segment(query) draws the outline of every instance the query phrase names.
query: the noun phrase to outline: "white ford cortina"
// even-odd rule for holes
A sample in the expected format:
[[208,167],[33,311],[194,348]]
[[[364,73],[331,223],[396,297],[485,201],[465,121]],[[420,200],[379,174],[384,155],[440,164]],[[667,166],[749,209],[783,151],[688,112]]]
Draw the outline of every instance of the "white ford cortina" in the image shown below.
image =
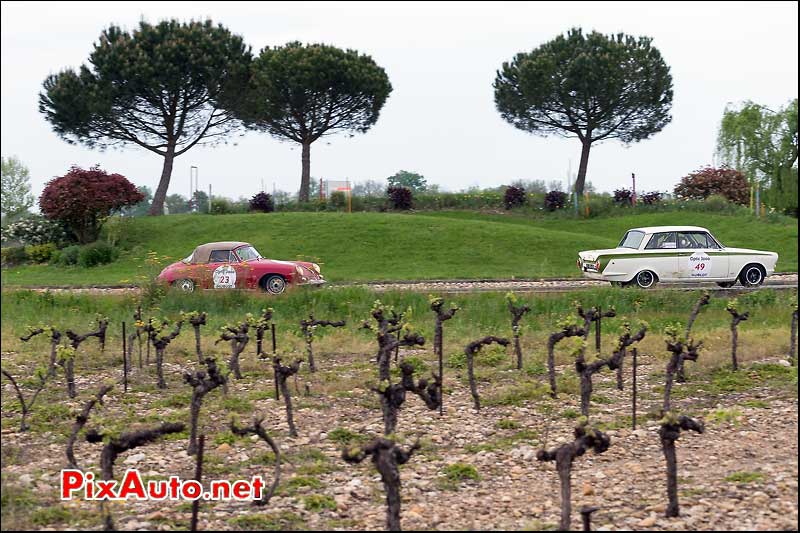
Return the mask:
[[738,280],[744,287],[755,287],[761,285],[766,277],[773,274],[778,257],[775,252],[726,247],[705,228],[690,226],[661,226],[629,229],[617,247],[612,249],[583,251],[579,253],[578,266],[586,277],[608,281],[617,286],[635,285],[644,288],[649,288],[660,282],[687,282],[694,281],[715,282],[722,287],[732,287]]

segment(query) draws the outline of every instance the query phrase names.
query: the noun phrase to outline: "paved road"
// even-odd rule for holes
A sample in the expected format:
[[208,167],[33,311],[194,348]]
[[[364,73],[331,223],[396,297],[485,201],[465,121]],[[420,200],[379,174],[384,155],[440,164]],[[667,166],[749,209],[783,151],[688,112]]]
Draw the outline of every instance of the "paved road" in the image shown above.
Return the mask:
[[[443,280],[376,282],[356,284],[330,284],[331,288],[352,286],[365,287],[378,292],[395,291],[407,291],[442,293],[508,291],[528,293],[561,292],[610,286],[607,282],[585,279],[541,279],[537,280]],[[40,291],[104,294],[119,294],[137,292],[138,288],[134,286],[112,286],[68,287],[61,286],[57,287],[20,287]],[[659,284],[654,290],[689,290],[703,288],[710,290],[736,293],[757,290],[744,288],[739,285],[729,289],[720,288],[714,283],[693,283],[691,284]],[[777,274],[768,278],[763,286],[776,289],[798,289],[798,276],[795,272],[787,274]]]

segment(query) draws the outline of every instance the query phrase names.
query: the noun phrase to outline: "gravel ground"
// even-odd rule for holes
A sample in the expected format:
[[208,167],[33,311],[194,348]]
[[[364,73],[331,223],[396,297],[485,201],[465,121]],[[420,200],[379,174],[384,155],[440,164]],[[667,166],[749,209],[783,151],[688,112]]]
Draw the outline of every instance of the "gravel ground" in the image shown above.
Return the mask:
[[[621,393],[613,387],[613,375],[607,371],[595,376],[595,402],[592,407],[592,421],[610,423],[612,444],[606,453],[596,456],[591,452],[576,460],[573,472],[573,528],[579,527],[578,509],[585,504],[599,506],[592,523],[599,530],[796,530],[798,517],[798,408],[796,391],[763,387],[723,394],[709,400],[698,377],[692,376],[692,393],[675,401],[676,411],[706,418],[706,434],[683,433],[677,443],[681,517],[665,519],[665,467],[655,420],[644,420],[638,429],[615,423],[630,412],[630,382]],[[417,397],[409,395],[400,415],[398,430],[404,443],[422,437],[424,448],[402,468],[403,526],[406,530],[510,530],[555,528],[559,515],[558,480],[553,463],[536,462],[535,453],[543,444],[550,448],[569,440],[575,421],[564,414],[578,408],[577,397],[564,395],[560,400],[523,401],[517,405],[486,407],[476,413],[459,371],[451,370],[446,378],[453,391],[445,396],[446,416],[426,410]],[[238,502],[201,503],[200,527],[205,530],[256,529],[384,529],[383,485],[369,461],[353,467],[340,459],[340,446],[328,437],[334,428],[344,428],[359,434],[378,435],[382,429],[380,414],[366,385],[348,386],[345,381],[373,369],[356,370],[364,356],[318,354],[322,374],[301,376],[315,390],[332,375],[344,381],[344,388],[326,394],[298,395],[295,418],[301,436],[289,439],[282,405],[271,398],[252,401],[257,409],[268,414],[264,423],[290,461],[282,475],[284,482],[309,473],[303,454],[315,453],[313,464],[325,466],[314,474],[318,483],[275,497],[265,509]],[[3,445],[22,454],[13,464],[3,463],[3,483],[36,488],[53,506],[59,502],[53,484],[64,463],[63,437],[47,432],[20,434],[14,429],[3,429]],[[149,476],[193,476],[193,460],[185,454],[185,440],[167,440],[123,454],[117,461],[117,473],[133,465]],[[132,501],[112,506],[118,529],[186,529],[190,515],[186,504]],[[266,447],[253,439],[206,446],[208,456],[227,470],[222,479],[240,479],[262,472],[270,481],[273,468],[253,463]],[[655,410],[662,399],[657,388],[663,381],[663,360],[640,356],[640,413]],[[142,417],[157,413],[170,420],[185,412],[153,407],[164,393],[134,392],[136,411]],[[255,376],[231,383],[228,397],[246,397],[271,388],[269,376]],[[443,469],[453,463],[474,465],[480,478],[443,484]],[[97,472],[99,446],[78,443],[78,463]],[[521,377],[517,371],[501,371],[491,388],[542,381],[542,377]],[[329,496],[336,508],[310,512],[303,501],[311,494]],[[209,412],[205,430],[211,435],[226,427],[228,412]],[[118,389],[104,406],[102,417],[124,416]],[[118,376],[100,373],[80,380],[78,386],[85,396],[105,379]],[[172,392],[179,390],[179,365],[165,365]],[[67,502],[69,509],[96,512],[96,503]],[[751,480],[737,483],[726,478],[737,472],[749,472]],[[76,413],[84,399],[68,402]],[[713,411],[733,414],[714,421]],[[482,395],[494,394],[484,383]],[[514,424],[499,425],[499,420],[513,420]],[[10,387],[4,384],[4,404]]]
[[[509,291],[533,293],[540,292],[552,292],[603,287],[609,287],[609,282],[587,279],[556,279],[512,280],[438,280],[418,281],[376,282],[358,284],[330,285],[331,288],[352,286],[363,287],[379,292],[409,290],[407,291],[447,293],[483,291]],[[54,287],[24,287],[40,291],[98,294],[122,294],[136,292],[140,289],[133,286],[121,286],[69,287],[58,286]],[[736,293],[749,290],[739,286],[723,290],[714,283],[696,283],[692,284],[661,284],[657,290],[681,290],[702,288]],[[798,273],[787,273],[773,275],[766,280],[764,286],[775,288],[798,288]]]

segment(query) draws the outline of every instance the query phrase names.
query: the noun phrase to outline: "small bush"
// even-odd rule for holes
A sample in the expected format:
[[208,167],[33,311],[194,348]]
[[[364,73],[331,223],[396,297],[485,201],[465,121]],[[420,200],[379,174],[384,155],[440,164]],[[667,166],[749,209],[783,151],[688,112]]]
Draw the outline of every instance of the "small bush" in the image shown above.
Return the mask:
[[544,206],[547,211],[555,211],[559,209],[563,209],[566,205],[568,195],[561,191],[549,191],[545,197],[544,202]]
[[9,247],[3,247],[1,251],[1,256],[0,261],[3,266],[16,266],[25,263],[27,259],[24,246],[13,246]]
[[519,207],[524,205],[527,199],[525,191],[522,187],[510,186],[506,188],[504,195],[504,204],[506,209],[509,210],[515,207]]
[[234,212],[234,207],[232,203],[229,199],[225,198],[212,198],[211,203],[211,209],[210,213],[214,215],[230,214]]
[[77,265],[81,249],[81,247],[77,245],[72,245],[57,251],[54,253],[52,258],[53,262],[61,266],[72,266]]
[[690,199],[703,200],[715,194],[722,195],[730,201],[742,205],[748,205],[750,197],[750,186],[744,174],[737,170],[726,167],[717,168],[705,167],[682,178],[680,182],[674,189],[675,196],[682,199]]
[[97,241],[97,242],[81,247],[78,256],[78,265],[85,268],[90,268],[96,266],[113,262],[118,258],[119,252],[117,249],[105,242]]
[[637,201],[641,201],[644,205],[656,205],[661,202],[663,197],[662,193],[655,191],[651,192],[643,193],[637,196]]
[[720,212],[727,211],[731,206],[731,204],[726,197],[718,194],[714,194],[705,199],[704,205],[707,210],[713,212]]
[[613,200],[616,205],[621,206],[632,206],[633,200],[633,194],[631,190],[626,188],[614,190]]
[[410,210],[413,206],[413,194],[410,188],[403,187],[390,187],[387,189],[387,193],[389,200],[390,208],[397,210]]
[[44,244],[50,242],[57,243],[61,243],[65,241],[67,237],[66,233],[62,225],[58,222],[47,219],[40,215],[33,215],[10,224],[2,228],[2,233],[1,237],[3,242],[18,243],[25,245],[33,245]]
[[335,501],[330,495],[314,494],[303,497],[303,505],[306,510],[312,512],[319,512],[325,510],[336,510],[337,506]]
[[476,468],[472,465],[461,463],[454,463],[446,466],[443,470],[443,474],[449,481],[456,482],[460,482],[470,480],[478,480],[480,477]]
[[35,263],[44,263],[49,261],[56,250],[56,247],[54,243],[47,243],[43,244],[25,246],[25,253],[29,261]]
[[343,209],[347,207],[347,195],[342,191],[335,191],[330,194],[329,199],[329,206],[335,210],[339,210]]

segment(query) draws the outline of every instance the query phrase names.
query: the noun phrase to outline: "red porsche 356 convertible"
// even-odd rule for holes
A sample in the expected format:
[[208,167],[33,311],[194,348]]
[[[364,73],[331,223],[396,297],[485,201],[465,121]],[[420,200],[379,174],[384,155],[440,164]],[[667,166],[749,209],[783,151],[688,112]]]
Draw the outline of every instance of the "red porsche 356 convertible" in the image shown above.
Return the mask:
[[282,294],[290,285],[323,285],[325,281],[316,263],[296,261],[283,261],[264,258],[251,244],[244,242],[215,242],[197,246],[189,256],[168,266],[159,274],[158,279],[186,292],[191,292],[198,288],[205,289],[259,289],[271,294]]

